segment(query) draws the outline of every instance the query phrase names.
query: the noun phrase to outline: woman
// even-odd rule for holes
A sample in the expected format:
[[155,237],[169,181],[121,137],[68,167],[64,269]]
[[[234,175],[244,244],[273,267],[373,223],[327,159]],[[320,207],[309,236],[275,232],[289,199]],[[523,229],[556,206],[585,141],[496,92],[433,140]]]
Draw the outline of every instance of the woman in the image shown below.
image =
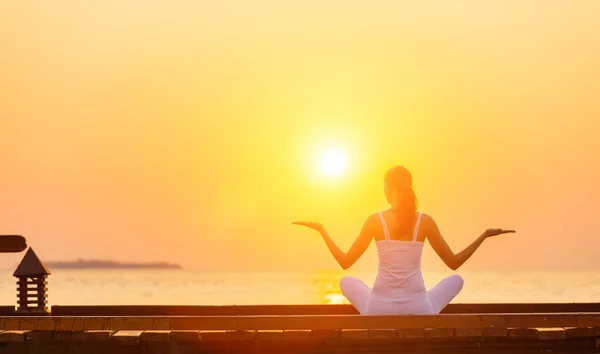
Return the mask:
[[365,222],[361,231],[348,253],[344,253],[333,241],[320,223],[299,221],[293,223],[311,228],[319,232],[332,254],[343,269],[348,269],[360,258],[373,238],[375,237],[379,260],[378,273],[372,289],[358,279],[347,276],[342,279],[340,285],[343,294],[361,314],[438,314],[463,288],[463,279],[458,275],[453,275],[446,278],[430,290],[426,290],[420,267],[423,245],[426,238],[439,256],[449,268],[456,270],[469,259],[486,238],[507,233],[514,233],[514,230],[488,229],[460,253],[454,254],[442,236],[433,218],[426,214],[417,212],[417,199],[412,187],[412,176],[406,168],[398,165],[387,172],[384,179],[384,193],[391,208],[370,216]]

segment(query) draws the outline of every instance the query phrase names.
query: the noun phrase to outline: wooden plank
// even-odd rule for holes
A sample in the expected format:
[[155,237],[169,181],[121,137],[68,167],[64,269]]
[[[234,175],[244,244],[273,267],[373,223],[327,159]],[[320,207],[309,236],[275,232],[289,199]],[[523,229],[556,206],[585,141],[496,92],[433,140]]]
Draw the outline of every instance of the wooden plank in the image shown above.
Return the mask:
[[230,336],[227,338],[234,340],[253,340],[255,331],[253,330],[227,330],[226,333]]
[[38,340],[45,340],[52,339],[53,337],[53,331],[43,330],[36,330],[32,331],[29,331],[28,336],[29,339]]
[[567,327],[563,329],[565,329],[567,338],[580,338],[591,337],[595,336],[593,327]]
[[563,326],[574,327],[600,327],[600,324],[598,324],[598,320],[600,319],[600,314],[596,313],[587,313],[584,315],[583,313],[578,319],[578,320],[577,324],[573,324],[565,325]]
[[507,330],[509,339],[510,338],[527,339],[537,339],[538,337],[538,331],[534,328],[508,328]]
[[419,338],[424,338],[425,336],[425,329],[422,328],[418,329],[412,328],[409,328],[405,329],[397,329],[396,331],[396,335],[398,339]]
[[369,337],[369,330],[361,329],[342,329],[340,333],[340,337],[343,339],[368,339]]
[[283,330],[284,340],[292,340],[303,339],[307,339],[312,337],[312,331],[310,330]]
[[454,336],[462,338],[467,337],[483,337],[483,328],[456,328],[454,331]]
[[[374,316],[349,315],[327,316],[232,316],[156,317],[83,317],[83,330],[100,330],[104,329],[121,330],[149,330],[153,329],[194,330],[249,330],[324,329],[329,330],[352,329],[404,329],[427,328],[481,328],[494,327],[498,328],[555,327],[580,327],[578,323],[588,323],[584,327],[600,327],[600,314],[590,313],[586,314],[497,314],[485,315],[481,314],[445,315]],[[28,317],[24,316],[17,319],[13,317],[3,317],[4,330],[36,330],[42,323],[45,330],[55,330],[62,327],[62,321],[73,324],[73,317]],[[154,328],[159,321],[169,324],[170,328]]]
[[274,351],[278,352],[284,349],[288,349],[289,339],[286,343],[284,340],[284,335],[283,330],[262,330],[254,332],[255,341],[252,347],[259,352]]
[[[169,328],[155,328],[155,323],[151,317],[115,317],[109,319],[107,324],[105,328],[108,328],[116,330],[140,330],[163,329],[171,329]],[[169,323],[170,326],[170,320]]]
[[527,314],[509,315],[505,317],[506,320],[504,324],[505,327],[517,327],[521,328],[526,327],[556,327],[575,326],[579,326],[579,322],[582,317],[594,318],[594,320],[600,320],[600,317],[595,314],[586,314],[581,317],[576,314],[558,314]]
[[249,329],[247,330],[262,329],[276,329],[274,328],[254,328],[251,326],[244,327],[238,325],[239,321],[238,317],[224,316],[196,316],[192,317],[183,316],[179,317],[170,317],[170,329],[185,330],[235,330],[239,329],[242,330]]
[[152,329],[155,330],[170,330],[171,328],[171,321],[169,317],[151,317]]
[[81,317],[64,317],[59,321],[55,325],[55,326],[54,330],[59,331],[83,331],[84,329],[84,324],[83,326],[84,319]]
[[11,306],[0,306],[0,316],[11,316],[15,310],[15,306],[13,305]]
[[36,322],[36,317],[25,318],[21,316],[16,317],[5,317],[3,322],[4,324],[4,330],[34,330]]
[[313,338],[322,339],[336,339],[340,337],[340,332],[342,332],[338,329],[313,329],[312,332],[312,336]]
[[471,313],[493,313],[497,314],[506,313],[573,313],[600,312],[600,302],[595,302],[591,303],[489,303],[471,304],[467,303],[461,304],[459,303],[447,305],[441,312],[443,314]]
[[23,342],[27,340],[28,336],[31,332],[32,331],[26,330],[8,330],[0,333],[0,342]]
[[[248,316],[238,317],[237,329],[244,329],[250,328],[257,329],[369,329],[392,328],[401,329],[424,328],[462,328],[497,327],[553,327],[566,326],[577,323],[579,316],[590,316],[588,315],[559,315],[555,314],[545,315],[520,314],[516,315],[421,315],[399,316],[362,316],[358,315],[336,316]],[[208,317],[203,317],[208,321]]]
[[369,329],[392,328],[401,329],[426,328],[468,328],[491,327],[559,327],[573,325],[583,321],[600,324],[600,317],[596,314],[494,314],[490,315],[422,315],[400,316],[362,316],[358,315],[336,316],[256,316],[238,317],[237,329],[249,328],[258,329]]
[[508,332],[506,328],[492,327],[487,327],[482,329],[482,337],[485,338],[499,338],[506,337],[508,336]]
[[255,332],[254,336],[257,340],[262,341],[280,341],[284,339],[284,331],[282,330],[261,330]]
[[208,341],[219,341],[232,340],[234,339],[234,335],[233,331],[217,330],[201,330],[203,331],[199,331],[198,336],[197,335],[198,340],[207,342]]
[[140,337],[140,342],[168,342],[169,340],[171,331],[169,330],[144,330]]
[[170,306],[140,305],[78,306],[74,306],[54,305],[52,308],[52,314],[56,316],[171,316],[237,316],[260,315],[336,315],[359,314],[352,305],[245,305],[241,306],[237,305],[217,306]]
[[[111,317],[82,317],[82,329],[86,331],[89,330],[101,330],[110,329],[111,321]],[[56,319],[56,326],[60,328],[63,321],[68,318],[70,322],[73,317],[59,317],[51,316]],[[146,329],[146,328],[138,328],[141,329]],[[147,328],[148,330],[152,328]]]
[[35,330],[52,331],[57,329],[56,327],[53,319],[49,317],[40,317],[42,318],[38,318],[34,326]]
[[221,342],[222,345],[219,347],[213,347],[210,351],[221,351],[225,349],[229,350],[233,352],[244,352],[252,349],[254,342],[254,337],[256,330],[252,329],[245,329],[241,330],[227,330],[226,333],[232,338],[226,343],[230,343],[230,348],[222,344],[226,342]]
[[84,331],[83,337],[84,341],[106,341],[110,340],[110,337],[117,331],[111,330],[86,330],[88,331]]
[[[260,315],[350,315],[358,313],[352,305],[344,305],[333,304],[331,305],[265,305],[201,306],[162,306],[148,305],[70,306],[58,305],[52,306],[52,315],[57,316],[151,316],[237,316]],[[543,313],[586,313],[593,312],[600,313],[600,302],[596,303],[507,303],[449,304],[442,310],[441,314],[460,314]]]
[[380,339],[391,340],[395,340],[397,335],[395,329],[370,329],[369,331],[368,329],[370,339]]
[[143,332],[142,330],[120,330],[115,333],[111,336],[111,340],[117,341],[123,344],[132,345],[139,345],[140,341],[140,337]]
[[68,331],[60,330],[58,331],[52,331],[52,339],[57,341],[74,340],[83,340],[84,332],[82,331]]
[[0,235],[0,253],[16,253],[21,252],[27,248],[27,243],[25,238],[21,235]]
[[7,342],[10,335],[6,333],[9,331],[0,330],[0,342]]
[[170,334],[170,340],[174,342],[195,342],[199,340],[199,336],[200,332],[199,330],[172,330]]
[[425,329],[425,338],[449,338],[454,337],[454,333],[455,329],[453,328],[429,328]]
[[538,339],[541,340],[549,340],[566,339],[566,333],[565,329],[561,327],[556,327],[558,328],[536,328],[536,329],[538,333]]

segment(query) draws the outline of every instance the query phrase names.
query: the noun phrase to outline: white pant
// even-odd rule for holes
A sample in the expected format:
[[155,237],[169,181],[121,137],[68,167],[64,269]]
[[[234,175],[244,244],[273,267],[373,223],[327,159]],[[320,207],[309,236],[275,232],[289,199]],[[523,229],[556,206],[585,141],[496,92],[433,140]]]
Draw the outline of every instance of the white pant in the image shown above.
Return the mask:
[[390,315],[411,314],[439,314],[444,307],[460,292],[463,286],[464,282],[461,276],[457,275],[453,275],[444,279],[439,283],[428,291],[424,297],[412,301],[397,303],[383,302],[370,296],[371,290],[365,283],[358,279],[353,277],[347,276],[343,278],[340,283],[342,293],[359,312],[361,314],[386,314]]

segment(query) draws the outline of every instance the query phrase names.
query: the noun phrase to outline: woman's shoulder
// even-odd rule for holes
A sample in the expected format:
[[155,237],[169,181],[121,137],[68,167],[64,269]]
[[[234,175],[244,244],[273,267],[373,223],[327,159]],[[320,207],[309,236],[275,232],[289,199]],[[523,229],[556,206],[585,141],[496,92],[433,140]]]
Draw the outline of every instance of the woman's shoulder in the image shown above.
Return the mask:
[[434,220],[432,216],[428,214],[423,212],[419,212],[421,219],[421,223],[426,222],[432,222]]
[[377,212],[370,214],[367,218],[365,222],[365,227],[378,229],[382,223],[381,219],[383,218],[384,212],[385,211],[380,211],[382,212]]
[[430,230],[437,228],[437,224],[432,216],[426,213],[421,213],[420,227],[421,229]]
[[367,217],[366,222],[367,223],[371,224],[375,222],[379,222],[382,214],[382,212],[376,212],[371,214]]
[[433,220],[433,218],[428,214],[423,212],[419,212],[419,213],[421,216],[421,220]]

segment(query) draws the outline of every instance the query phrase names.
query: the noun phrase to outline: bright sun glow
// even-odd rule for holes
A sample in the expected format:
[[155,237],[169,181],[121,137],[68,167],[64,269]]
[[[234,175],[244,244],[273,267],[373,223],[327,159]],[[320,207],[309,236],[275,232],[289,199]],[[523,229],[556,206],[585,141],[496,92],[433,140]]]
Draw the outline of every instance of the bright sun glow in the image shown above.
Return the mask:
[[346,166],[346,158],[343,153],[337,150],[333,149],[329,149],[322,154],[320,162],[320,167],[323,172],[327,175],[339,175],[345,170]]

